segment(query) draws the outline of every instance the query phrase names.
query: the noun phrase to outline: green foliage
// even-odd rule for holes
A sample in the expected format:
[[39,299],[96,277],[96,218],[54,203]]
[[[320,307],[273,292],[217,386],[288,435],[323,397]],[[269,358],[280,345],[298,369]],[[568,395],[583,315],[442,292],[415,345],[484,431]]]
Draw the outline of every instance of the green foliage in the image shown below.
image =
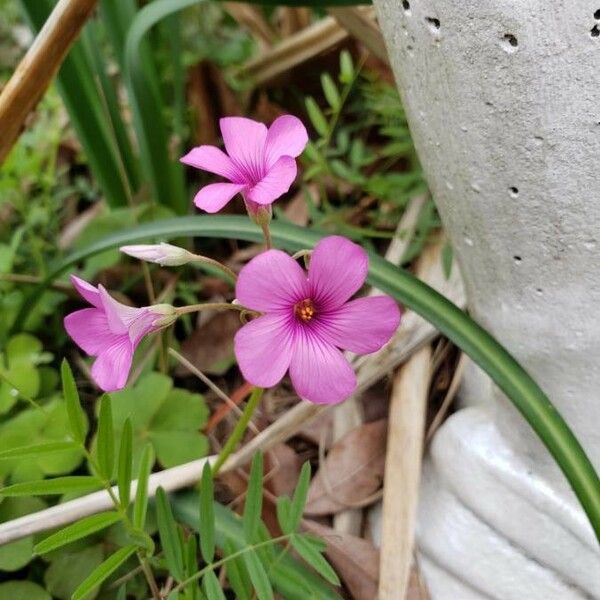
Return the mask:
[[212,563],[214,558],[215,548],[215,528],[214,503],[213,479],[211,467],[208,462],[204,466],[200,486],[200,505],[199,518],[200,546],[203,559],[207,563]]
[[63,390],[71,433],[75,441],[81,444],[84,443],[87,432],[87,422],[79,400],[79,395],[70,366],[66,360],[63,360],[61,367],[61,374]]
[[[113,421],[110,396],[105,394],[101,399],[100,404],[100,410],[98,420],[98,428],[96,436],[96,453],[100,476],[106,480],[111,480],[113,472],[115,450]],[[130,426],[129,427],[128,435],[131,437]]]
[[154,461],[154,452],[151,444],[147,442],[142,451],[138,475],[138,482],[133,512],[133,523],[136,528],[143,529],[146,523],[146,519],[148,500],[148,489],[147,491],[148,480]]
[[208,443],[206,437],[198,431],[206,423],[208,412],[203,396],[181,389],[173,388],[172,380],[168,377],[157,373],[151,373],[141,378],[136,385],[115,393],[111,394],[114,425],[114,442],[118,448],[126,419],[130,418],[132,429],[132,457],[134,473],[138,470],[142,451],[147,441],[151,443],[158,461],[165,467],[170,467],[202,457],[208,452]]
[[243,519],[245,540],[250,544],[256,541],[259,528],[261,523],[262,501],[263,460],[262,452],[258,452],[253,457],[247,491],[245,499]]
[[19,398],[30,401],[39,395],[42,376],[38,367],[51,361],[53,355],[43,352],[41,342],[32,335],[22,333],[11,337],[0,356],[0,414],[5,414],[12,408]]
[[0,497],[34,496],[39,495],[60,495],[70,493],[80,493],[89,492],[101,488],[102,484],[100,480],[93,476],[66,476],[50,479],[17,483],[0,489]]
[[131,423],[130,419],[126,419],[124,425],[121,437],[121,441],[118,456],[119,461],[118,466],[118,485],[120,505],[124,510],[129,506],[130,498],[132,475],[132,443],[133,436]]
[[42,588],[38,585],[29,581],[11,581],[0,584],[0,598],[14,600],[52,600],[51,596]]
[[162,548],[170,571],[178,581],[183,581],[185,569],[184,560],[184,551],[179,533],[177,524],[174,519],[168,499],[163,489],[159,488],[156,494],[156,506],[158,526]]

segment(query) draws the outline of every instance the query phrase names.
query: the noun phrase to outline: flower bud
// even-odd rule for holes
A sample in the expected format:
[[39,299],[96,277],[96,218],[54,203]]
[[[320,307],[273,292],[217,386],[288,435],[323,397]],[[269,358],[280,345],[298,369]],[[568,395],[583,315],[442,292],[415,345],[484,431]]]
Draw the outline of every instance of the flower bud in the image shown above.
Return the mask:
[[141,260],[158,264],[162,266],[179,266],[187,263],[194,259],[194,255],[186,250],[182,248],[169,244],[163,242],[159,244],[145,245],[130,245],[121,247],[120,251],[128,255]]
[[253,202],[249,200],[245,200],[246,209],[251,220],[261,227],[267,227],[272,218],[272,208],[271,204],[263,205]]
[[153,327],[165,327],[169,326],[177,320],[178,316],[176,309],[172,305],[166,304],[156,304],[148,307],[149,311],[159,316],[153,323]]

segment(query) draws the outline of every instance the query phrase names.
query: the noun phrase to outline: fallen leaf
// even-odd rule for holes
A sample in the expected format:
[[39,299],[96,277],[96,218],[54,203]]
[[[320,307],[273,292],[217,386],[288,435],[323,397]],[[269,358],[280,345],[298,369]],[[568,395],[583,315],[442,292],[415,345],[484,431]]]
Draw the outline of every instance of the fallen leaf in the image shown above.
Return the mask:
[[269,476],[265,478],[265,482],[269,490],[276,496],[287,495],[291,497],[297,484],[301,466],[301,459],[291,447],[283,443],[279,443],[272,447],[266,454],[267,463],[265,469]]
[[333,514],[354,506],[367,499],[380,488],[383,479],[385,460],[387,420],[381,420],[365,424],[350,431],[334,444],[313,480],[310,487],[305,511],[306,515],[316,515]]
[[327,558],[343,581],[355,600],[370,600],[377,597],[379,566],[379,550],[372,544],[366,540],[349,534],[341,533],[331,528],[319,524],[311,520],[303,520],[302,528],[309,532],[319,536],[327,545],[325,553]]

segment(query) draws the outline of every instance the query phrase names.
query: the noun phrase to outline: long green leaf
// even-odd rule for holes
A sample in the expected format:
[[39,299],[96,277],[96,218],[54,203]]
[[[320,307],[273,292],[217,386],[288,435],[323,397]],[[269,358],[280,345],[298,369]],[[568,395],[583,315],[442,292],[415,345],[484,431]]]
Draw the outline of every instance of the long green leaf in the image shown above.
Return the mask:
[[158,75],[154,64],[145,47],[146,36],[150,29],[162,20],[177,12],[205,0],[155,0],[142,8],[136,15],[127,34],[124,51],[124,75],[128,87],[134,123],[140,149],[142,165],[146,179],[150,185],[154,196],[160,203],[171,207],[178,213],[183,214],[188,206],[181,163],[169,155],[169,135],[163,118],[164,104],[161,94]]
[[174,519],[168,499],[166,494],[162,488],[158,488],[156,495],[156,508],[157,520],[160,538],[163,550],[167,563],[172,575],[179,581],[183,581],[185,577],[184,554],[176,523]]
[[[250,600],[252,596],[252,589],[249,577],[241,556],[237,556],[234,558],[230,558],[227,562],[227,566],[226,570],[227,578],[238,600]],[[238,551],[234,544],[231,540],[227,539],[224,546],[224,554],[227,558],[233,555]]]
[[101,399],[100,409],[98,422],[97,443],[97,455],[100,474],[107,480],[111,480],[114,466],[114,433],[112,412],[110,395],[104,394]]
[[247,491],[245,499],[243,516],[244,534],[247,542],[250,544],[256,541],[257,536],[261,521],[262,503],[263,467],[263,457],[261,452],[257,452],[254,456],[252,461]]
[[300,535],[292,535],[291,540],[292,545],[301,557],[309,564],[322,576],[328,581],[333,584],[339,586],[340,582],[336,573],[319,551],[312,545],[308,539]]
[[49,479],[18,483],[0,489],[0,497],[30,496],[39,495],[58,495],[73,492],[86,492],[100,488],[102,484],[100,480],[93,476],[66,476]]
[[200,506],[199,517],[200,545],[202,557],[207,564],[213,563],[215,550],[215,525],[213,479],[211,465],[207,462],[204,466],[201,479],[200,492]]
[[[71,122],[84,149],[91,169],[109,205],[114,207],[126,205],[127,193],[127,186],[122,175],[118,147],[114,142],[113,133],[110,129],[104,108],[99,98],[98,88],[94,78],[94,69],[80,40],[74,44],[62,64],[57,78],[59,91],[68,111]],[[54,4],[48,0],[21,0],[22,7],[34,31],[38,32],[50,15]]]
[[243,554],[243,559],[256,593],[258,600],[274,600],[273,590],[265,569],[259,558],[257,553],[250,551]]
[[143,450],[140,462],[135,501],[133,511],[133,523],[136,528],[143,529],[145,525],[148,501],[148,480],[154,461],[154,454],[152,445],[148,442]]
[[49,442],[35,445],[13,448],[0,452],[0,460],[17,459],[21,459],[69,451],[80,449],[80,445],[78,443],[70,441],[64,442],[59,441],[57,442]]
[[69,363],[64,359],[61,365],[61,375],[63,390],[71,432],[75,441],[83,445],[87,432],[86,423],[86,419],[80,403],[78,391],[75,382]]
[[310,481],[311,471],[310,462],[305,462],[302,468],[297,485],[295,489],[290,509],[290,525],[293,531],[297,530],[301,522],[307,498]]
[[118,512],[106,512],[93,515],[83,519],[49,536],[35,546],[33,551],[37,554],[43,554],[102,530],[120,521],[121,517]]
[[208,570],[204,576],[202,582],[204,591],[208,599],[209,600],[227,600],[222,590],[218,580],[213,570]]
[[99,586],[115,571],[131,556],[136,552],[136,545],[130,545],[120,549],[98,566],[80,585],[75,591],[72,596],[72,600],[81,600],[84,598]]
[[[370,254],[369,283],[389,294],[430,322],[468,355],[487,373],[518,409],[548,449],[567,478],[589,518],[599,540],[600,538],[600,478],[579,442],[548,398],[532,378],[507,351],[494,338],[458,307],[407,271],[398,268],[376,254]],[[106,249],[152,238],[166,240],[188,236],[202,236],[222,238],[234,238],[257,242],[263,239],[260,230],[245,217],[227,216],[195,216],[159,221],[115,234],[70,255],[54,269],[42,286],[47,285],[64,271],[81,260]],[[277,246],[289,251],[313,247],[325,233],[276,222],[272,224],[273,241]],[[21,320],[37,301],[40,289],[33,291],[26,304],[28,308],[21,316]]]
[[130,501],[130,497],[132,474],[132,452],[133,438],[131,420],[127,418],[123,427],[119,451],[118,464],[118,475],[117,480],[118,484],[120,505],[125,510],[128,506]]

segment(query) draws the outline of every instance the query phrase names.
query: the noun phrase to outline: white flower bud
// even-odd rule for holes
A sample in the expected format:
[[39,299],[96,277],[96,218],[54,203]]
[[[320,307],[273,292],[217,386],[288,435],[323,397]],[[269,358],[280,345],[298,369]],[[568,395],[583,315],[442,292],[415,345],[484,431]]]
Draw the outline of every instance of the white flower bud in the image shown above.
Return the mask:
[[194,255],[183,248],[164,243],[150,245],[130,245],[121,247],[120,251],[128,255],[141,260],[158,264],[162,266],[179,266],[187,263],[194,259]]

